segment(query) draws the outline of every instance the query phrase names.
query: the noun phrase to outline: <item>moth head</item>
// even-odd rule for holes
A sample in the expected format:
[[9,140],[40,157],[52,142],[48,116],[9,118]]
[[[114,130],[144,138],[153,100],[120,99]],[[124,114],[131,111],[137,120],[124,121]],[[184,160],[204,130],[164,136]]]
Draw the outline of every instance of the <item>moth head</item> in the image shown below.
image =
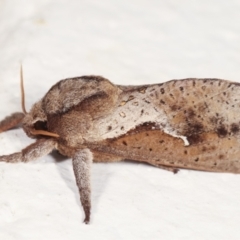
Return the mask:
[[47,126],[47,117],[45,113],[42,108],[42,101],[35,103],[29,112],[26,111],[25,104],[25,98],[23,82],[23,76],[22,65],[20,71],[21,87],[21,91],[22,101],[21,99],[22,108],[23,112],[25,115],[22,121],[22,125],[23,129],[29,137],[34,138],[38,137],[39,136],[45,136],[58,138],[60,136],[59,135],[48,131]]

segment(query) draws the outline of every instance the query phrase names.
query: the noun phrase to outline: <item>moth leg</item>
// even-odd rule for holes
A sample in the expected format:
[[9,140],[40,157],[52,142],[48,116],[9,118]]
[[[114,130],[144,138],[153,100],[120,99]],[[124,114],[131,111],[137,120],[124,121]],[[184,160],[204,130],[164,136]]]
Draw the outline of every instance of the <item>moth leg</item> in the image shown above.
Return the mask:
[[15,127],[22,122],[22,120],[24,117],[25,116],[24,113],[19,112],[15,112],[17,113],[14,113],[9,116],[8,116],[4,119],[0,121],[0,132],[3,132],[8,130],[14,127]]
[[25,148],[20,152],[14,153],[13,154],[0,156],[0,162],[7,162],[12,163],[23,162],[27,162],[31,160],[34,160],[49,153],[54,149],[56,145],[56,141],[53,139],[39,139],[34,143]]
[[165,170],[173,172],[174,174],[178,173],[179,169],[177,168],[160,165],[157,165],[157,167],[162,169]]
[[90,177],[90,173],[91,165],[93,160],[93,156],[90,150],[88,149],[81,149],[76,152],[73,157],[73,168],[76,180],[77,185],[79,189],[80,196],[80,200],[84,210],[85,216],[84,223],[88,224],[90,220],[91,202],[91,194]]

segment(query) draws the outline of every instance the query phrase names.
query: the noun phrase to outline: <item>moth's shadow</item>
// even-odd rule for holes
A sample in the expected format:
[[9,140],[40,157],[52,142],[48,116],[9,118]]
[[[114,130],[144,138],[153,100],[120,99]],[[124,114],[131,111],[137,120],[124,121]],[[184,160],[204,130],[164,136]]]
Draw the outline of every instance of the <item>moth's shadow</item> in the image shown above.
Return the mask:
[[[106,163],[93,163],[92,166],[93,164],[91,171],[91,180],[92,194],[91,198],[92,200],[93,212],[97,210],[97,206],[104,191],[106,189],[107,183],[110,178],[111,172],[105,167]],[[52,156],[55,162],[60,175],[63,179],[69,189],[71,189],[75,196],[76,201],[78,205],[82,208],[81,206],[79,192],[76,184],[72,166],[72,160],[62,155],[57,151],[53,151],[50,155]]]
[[76,185],[73,172],[71,160],[67,157],[62,155],[57,151],[53,151],[50,155],[53,157],[54,161],[56,164],[58,171],[60,175],[64,180],[67,186],[74,192],[75,192]]
[[59,163],[60,161],[60,163],[67,160],[68,158],[69,160],[69,158],[61,154],[56,150],[54,150],[48,155],[51,155],[54,159],[56,163]]

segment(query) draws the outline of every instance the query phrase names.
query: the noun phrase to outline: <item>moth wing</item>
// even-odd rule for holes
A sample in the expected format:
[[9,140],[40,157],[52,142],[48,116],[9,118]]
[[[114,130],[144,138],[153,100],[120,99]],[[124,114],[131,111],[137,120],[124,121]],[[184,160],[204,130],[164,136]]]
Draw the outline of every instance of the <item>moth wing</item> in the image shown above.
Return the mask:
[[181,138],[174,137],[165,133],[161,130],[152,129],[150,124],[145,126],[141,126],[129,132],[125,135],[115,138],[88,145],[89,148],[95,153],[98,158],[93,160],[102,162],[107,161],[131,160],[139,162],[144,162],[159,167],[169,167],[175,169],[192,169],[205,171],[222,172],[227,172],[240,173],[240,144],[238,139],[233,136],[226,138],[219,138],[216,133],[204,133],[200,136],[205,140],[196,144],[185,146]]
[[236,110],[240,108],[240,85],[237,83],[233,83],[225,80],[215,79],[185,79],[183,80],[176,80],[165,83],[158,89],[158,98],[156,97],[151,99],[159,109],[163,109],[167,116],[169,124],[180,135],[185,136],[189,139],[190,144],[197,140],[197,136],[202,133],[211,132],[215,132],[220,137],[226,137],[234,135],[238,138],[240,127],[240,111]]
[[[240,166],[239,161],[240,151],[239,134],[240,112],[236,110],[240,108],[240,85],[225,80],[215,79],[186,79],[182,80],[175,80],[157,85],[151,85],[145,89],[143,98],[145,102],[149,103],[149,108],[153,107],[164,112],[167,117],[167,122],[175,133],[186,138],[190,146],[185,146],[182,139],[167,133],[164,128],[156,129],[156,118],[153,122],[149,121],[137,126],[131,130],[120,136],[110,138],[97,144],[98,148],[103,152],[112,153],[125,159],[128,159],[147,162],[154,165],[160,165],[211,171],[221,171],[240,172]],[[146,128],[148,123],[150,127]],[[160,124],[162,119],[159,119]]]

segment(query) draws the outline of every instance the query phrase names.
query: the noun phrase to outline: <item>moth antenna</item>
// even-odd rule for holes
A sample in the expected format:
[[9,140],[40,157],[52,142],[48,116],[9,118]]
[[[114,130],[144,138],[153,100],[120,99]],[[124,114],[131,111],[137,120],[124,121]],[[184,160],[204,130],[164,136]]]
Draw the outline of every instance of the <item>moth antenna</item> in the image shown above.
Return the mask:
[[31,129],[31,133],[34,135],[40,135],[53,137],[57,138],[60,136],[58,134],[50,132],[43,130],[37,130],[33,129],[32,131]]
[[23,77],[23,72],[22,65],[21,63],[20,70],[20,78],[21,94],[21,100],[22,110],[24,114],[28,114],[27,113],[25,106],[25,94],[24,90]]
[[[23,70],[22,65],[21,63],[20,70],[20,78],[21,94],[21,100],[22,110],[24,114],[28,114],[27,113],[25,106],[25,94],[23,80]],[[33,130],[35,129],[31,130],[31,133],[34,135],[41,135],[53,137],[58,138],[59,136],[59,135],[54,133],[42,130]]]

